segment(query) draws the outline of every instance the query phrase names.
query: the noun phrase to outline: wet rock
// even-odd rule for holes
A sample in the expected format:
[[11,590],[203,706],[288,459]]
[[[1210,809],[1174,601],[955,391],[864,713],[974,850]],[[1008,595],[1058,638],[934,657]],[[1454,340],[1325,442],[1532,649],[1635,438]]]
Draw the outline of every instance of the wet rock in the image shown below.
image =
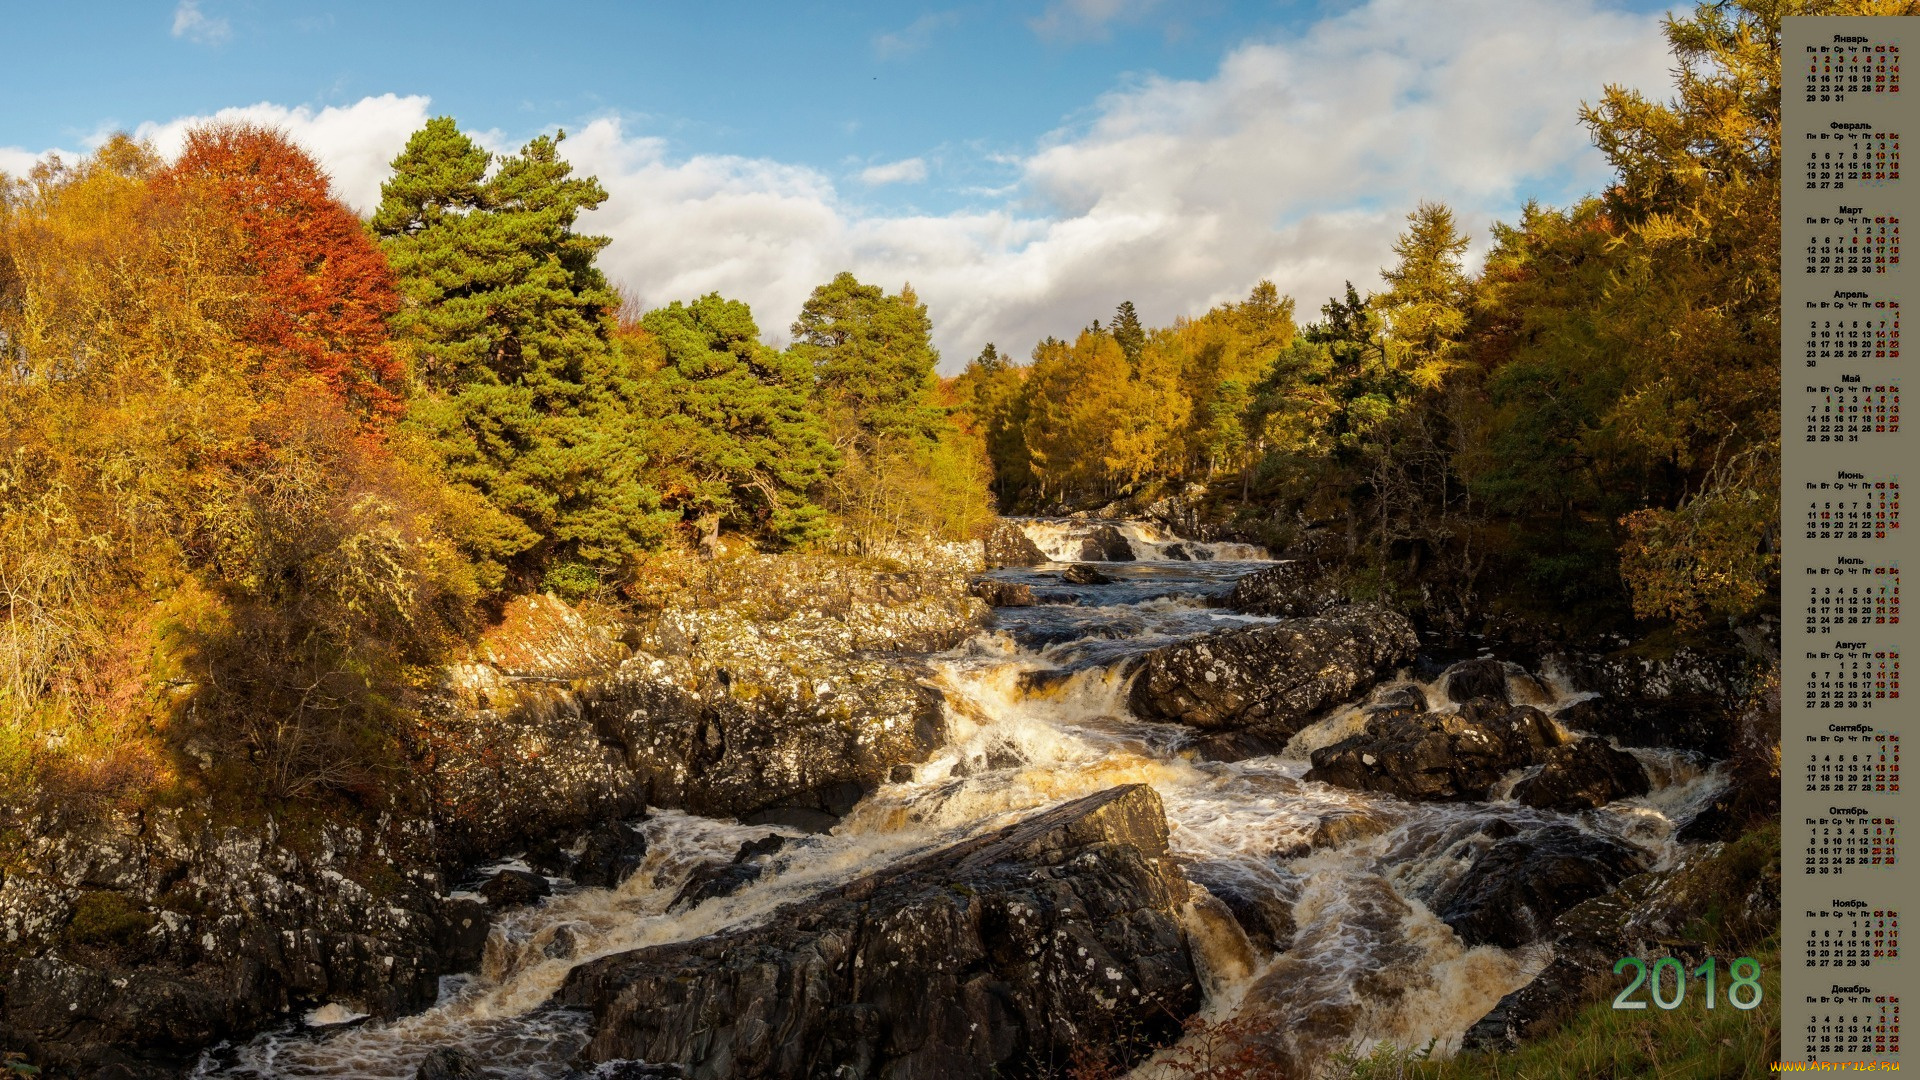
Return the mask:
[[588,833],[583,839],[580,854],[571,867],[571,877],[579,885],[611,888],[616,887],[644,864],[648,846],[644,834],[623,824],[613,823]]
[[438,1047],[428,1053],[416,1071],[414,1080],[481,1080],[483,1074],[477,1060],[467,1051],[454,1047]]
[[744,842],[729,863],[710,862],[697,867],[669,905],[669,911],[681,910],[711,899],[732,895],[756,882],[764,874],[766,857],[778,852],[790,841],[777,833],[764,837]]
[[1278,753],[1286,746],[1286,740],[1269,738],[1247,730],[1226,730],[1200,733],[1186,746],[1194,758],[1203,761],[1234,762]]
[[1037,1073],[1081,1046],[1107,1047],[1126,1065],[1173,1036],[1201,1001],[1198,980],[1177,912],[1190,888],[1166,862],[1166,823],[1153,789],[1136,784],[1084,798],[988,835],[935,852],[774,913],[758,926],[603,958],[574,969],[557,997],[561,1004],[590,1007],[594,1018],[584,1061],[632,1060],[681,1064],[694,1076],[726,1075],[741,1080],[810,1075],[985,1077]]
[[1368,706],[1385,710],[1403,710],[1415,713],[1428,711],[1429,703],[1420,686],[1406,682],[1377,686],[1368,696]]
[[1557,659],[1576,689],[1600,695],[1563,709],[1559,718],[1568,726],[1633,747],[1670,747],[1701,752],[1717,759],[1733,754],[1741,708],[1764,676],[1762,667],[1744,652],[1681,647],[1662,654],[1645,649],[1604,655],[1570,654]]
[[1544,714],[1530,706],[1500,707],[1483,700],[1453,713],[1411,715],[1396,708],[1371,716],[1363,733],[1313,752],[1305,779],[1358,790],[1380,791],[1413,801],[1485,800],[1493,786],[1510,770],[1534,764],[1559,743],[1559,732]]
[[1151,651],[1141,659],[1130,693],[1130,708],[1140,718],[1182,723],[1204,729],[1245,729],[1264,738],[1284,742],[1327,708],[1346,701],[1413,656],[1417,641],[1412,625],[1402,616],[1375,605],[1346,605],[1319,616],[1209,634]]
[[1512,797],[1523,805],[1569,813],[1595,808],[1619,798],[1646,795],[1650,789],[1650,782],[1645,770],[1634,756],[1614,748],[1601,739],[1589,737],[1546,750],[1541,770],[1514,785]]
[[983,540],[984,560],[988,568],[1035,566],[1047,563],[1048,558],[1017,524],[1002,520],[993,525]]
[[1296,898],[1273,888],[1269,882],[1247,881],[1217,865],[1200,864],[1187,869],[1188,879],[1202,886],[1224,906],[1255,947],[1268,953],[1282,952],[1291,945],[1297,930],[1293,912]]
[[1582,902],[1604,894],[1628,877],[1646,870],[1650,859],[1643,852],[1615,840],[1583,832],[1569,825],[1555,824],[1497,842],[1478,857],[1470,868],[1427,900],[1428,906],[1470,945],[1493,944],[1512,949],[1541,938],[1556,917]]
[[1503,704],[1509,703],[1508,674],[1507,666],[1501,661],[1485,658],[1459,662],[1447,669],[1440,680],[1442,690],[1449,701],[1462,704],[1480,699],[1492,700]]
[[1131,543],[1116,526],[1108,524],[1093,527],[1082,541],[1081,560],[1088,561],[1126,562],[1134,561],[1136,557]]
[[1114,579],[1096,569],[1083,563],[1076,563],[1069,566],[1061,575],[1062,581],[1069,584],[1084,585],[1098,585],[1111,584]]
[[1223,606],[1251,615],[1290,618],[1315,616],[1342,602],[1343,596],[1330,568],[1325,564],[1303,560],[1293,560],[1238,578],[1222,602]]
[[545,877],[532,872],[510,869],[505,869],[498,872],[480,886],[478,890],[492,908],[499,910],[531,904],[544,897],[551,895],[552,889]]
[[1030,586],[1024,583],[1002,581],[985,577],[970,585],[970,592],[994,608],[1033,606],[1038,602]]
[[1194,554],[1184,542],[1174,542],[1166,544],[1160,548],[1160,555],[1167,560],[1178,561],[1194,561]]
[[[1508,995],[1464,1036],[1462,1049],[1507,1052],[1517,1049],[1524,1040],[1552,1031],[1588,1005],[1609,998],[1620,986],[1611,965],[1620,956],[1638,956],[1649,963],[1668,954],[1682,957],[1689,972],[1710,952],[1723,958],[1740,953],[1779,931],[1780,871],[1776,831],[1744,836],[1738,844],[1706,846],[1688,853],[1669,870],[1632,875],[1610,891],[1572,907],[1554,920],[1549,932],[1555,957],[1533,981]],[[1710,920],[1716,940],[1713,948],[1687,937]]]
[[591,1074],[591,1080],[682,1080],[690,1075],[684,1067],[674,1064],[659,1065],[627,1060],[604,1062]]
[[765,871],[763,866],[751,863],[706,863],[696,867],[669,905],[668,911],[680,911],[709,900],[733,895],[757,881]]
[[733,859],[734,864],[744,863],[779,852],[789,843],[788,838],[777,834],[770,834],[764,837],[744,842],[737,851]]

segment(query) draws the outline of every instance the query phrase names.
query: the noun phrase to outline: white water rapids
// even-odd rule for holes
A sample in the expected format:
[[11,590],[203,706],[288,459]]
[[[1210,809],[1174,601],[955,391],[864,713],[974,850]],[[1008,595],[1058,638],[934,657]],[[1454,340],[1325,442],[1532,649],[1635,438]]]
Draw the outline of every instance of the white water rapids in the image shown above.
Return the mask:
[[[497,918],[481,972],[444,981],[440,1002],[413,1017],[320,1029],[298,1026],[207,1054],[195,1075],[205,1077],[346,1077],[406,1080],[434,1046],[463,1046],[495,1077],[584,1077],[569,1063],[586,1038],[586,1017],[547,1004],[572,967],[589,959],[649,945],[688,940],[740,925],[904,857],[1001,825],[1042,806],[1127,783],[1150,783],[1166,803],[1174,854],[1194,880],[1290,906],[1297,933],[1281,955],[1263,955],[1228,920],[1193,916],[1190,934],[1208,979],[1208,1018],[1255,1017],[1308,1069],[1346,1046],[1363,1051],[1380,1042],[1450,1051],[1466,1028],[1549,960],[1545,948],[1467,947],[1416,898],[1469,865],[1491,816],[1523,826],[1557,820],[1630,841],[1665,865],[1678,853],[1674,823],[1715,795],[1723,780],[1683,754],[1641,751],[1654,792],[1574,817],[1506,803],[1423,805],[1302,781],[1308,752],[1359,730],[1358,708],[1341,708],[1300,734],[1280,754],[1230,764],[1195,760],[1181,751],[1187,730],[1132,719],[1120,666],[1144,649],[1198,633],[1267,621],[1208,607],[1204,601],[1261,563],[1145,558],[1102,566],[1112,584],[1072,587],[1061,582],[1059,565],[995,573],[1031,585],[1047,604],[998,611],[996,628],[933,660],[949,711],[951,740],[906,782],[886,785],[856,807],[830,834],[795,838],[770,858],[762,878],[734,895],[669,912],[680,886],[702,862],[728,862],[743,842],[777,831],[661,810],[644,823],[650,849],[642,868],[616,889],[563,888],[548,901]],[[1551,678],[1519,677],[1513,695],[1553,711],[1575,699]],[[1134,1071],[1143,1080],[1171,1077],[1162,1055]],[[1049,522],[1028,529],[1047,548]]]

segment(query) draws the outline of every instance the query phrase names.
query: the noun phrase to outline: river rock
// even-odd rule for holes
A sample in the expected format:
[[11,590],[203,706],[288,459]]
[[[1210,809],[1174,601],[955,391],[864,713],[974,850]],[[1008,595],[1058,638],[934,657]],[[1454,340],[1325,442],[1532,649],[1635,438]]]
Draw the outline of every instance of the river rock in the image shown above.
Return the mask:
[[1650,789],[1650,782],[1645,770],[1633,755],[1614,748],[1602,739],[1588,737],[1546,750],[1541,770],[1514,785],[1512,797],[1523,805],[1569,813],[1595,808],[1619,798],[1646,795]]
[[438,1047],[428,1052],[415,1073],[415,1080],[481,1080],[484,1075],[478,1063],[470,1053],[457,1047]]
[[[1686,853],[1669,870],[1632,875],[1612,890],[1574,906],[1555,918],[1546,937],[1551,940],[1555,958],[1530,983],[1511,993],[1464,1035],[1463,1049],[1508,1052],[1519,1048],[1523,1041],[1554,1030],[1586,1006],[1612,996],[1621,984],[1611,970],[1617,957],[1637,956],[1649,963],[1668,954],[1681,957],[1690,972],[1707,956],[1733,957],[1779,932],[1781,880],[1777,833],[1769,832],[1747,837],[1737,844],[1706,844]],[[1712,947],[1687,935],[1708,926],[1715,940]]]
[[1131,543],[1116,525],[1102,524],[1092,527],[1082,541],[1081,560],[1088,561],[1126,562],[1134,561],[1136,557]]
[[612,888],[618,886],[644,863],[648,848],[645,834],[623,824],[612,823],[592,831],[582,839],[580,855],[571,863],[570,876],[578,885]]
[[1559,732],[1545,714],[1529,706],[1502,706],[1483,700],[1452,713],[1411,715],[1403,709],[1390,707],[1370,717],[1363,733],[1313,752],[1305,779],[1358,790],[1380,791],[1413,801],[1483,800],[1508,771],[1534,764],[1561,741]]
[[512,869],[505,869],[496,873],[477,890],[496,911],[527,905],[552,894],[551,884],[542,876],[531,872]]
[[1092,567],[1083,563],[1074,563],[1062,572],[1061,579],[1068,584],[1083,585],[1105,585],[1114,582],[1111,577]]
[[1561,722],[1572,728],[1608,738],[1628,747],[1669,747],[1697,751],[1719,759],[1733,754],[1740,710],[1762,678],[1765,669],[1750,656],[1735,650],[1710,650],[1684,646],[1662,653],[1628,650],[1602,655],[1572,653],[1556,659],[1577,690],[1593,692],[1599,696],[1575,703],[1560,713]]
[[1462,704],[1481,699],[1492,700],[1503,704],[1510,703],[1507,666],[1502,662],[1488,658],[1481,658],[1457,663],[1446,669],[1439,681],[1443,692],[1449,701]]
[[1338,607],[1318,616],[1205,635],[1149,652],[1139,661],[1129,700],[1134,714],[1144,719],[1177,722],[1204,729],[1246,729],[1264,738],[1284,742],[1325,709],[1348,700],[1412,657],[1418,641],[1408,619],[1377,605],[1358,604]]
[[1152,788],[1135,784],[1084,798],[973,840],[965,841],[774,912],[757,925],[690,941],[608,956],[575,969],[557,996],[560,1003],[592,1009],[592,1037],[582,1056],[587,1063],[626,1060],[681,1064],[692,1078],[749,1080],[812,1075],[962,1078],[1038,1074],[1084,1047],[1104,1048],[1124,1067],[1171,1037],[1200,1003],[1199,982],[1177,912],[1190,889],[1167,860],[1165,815]]
[[1500,840],[1484,851],[1465,872],[1427,899],[1427,905],[1469,945],[1492,944],[1511,949],[1541,938],[1556,917],[1582,902],[1603,894],[1628,877],[1648,869],[1647,855],[1621,842],[1583,832],[1570,825],[1554,824]]
[[1003,520],[995,522],[982,541],[985,565],[989,568],[1035,566],[1047,563],[1049,558],[1026,534],[1017,524]]
[[1318,616],[1343,600],[1343,596],[1331,570],[1326,564],[1304,560],[1293,560],[1238,578],[1222,602],[1223,606],[1251,615],[1287,618]]
[[971,593],[995,608],[1033,606],[1038,602],[1031,588],[1027,583],[1001,581],[990,578],[983,578],[970,585]]

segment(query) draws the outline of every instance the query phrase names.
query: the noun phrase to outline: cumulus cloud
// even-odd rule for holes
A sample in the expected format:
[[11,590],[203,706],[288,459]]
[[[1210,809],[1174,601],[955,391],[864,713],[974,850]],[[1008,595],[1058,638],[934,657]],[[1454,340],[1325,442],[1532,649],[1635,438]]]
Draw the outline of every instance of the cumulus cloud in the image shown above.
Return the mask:
[[[607,273],[649,307],[715,290],[750,302],[768,338],[778,340],[811,289],[842,269],[892,289],[910,281],[929,308],[950,371],[990,340],[1019,355],[1045,334],[1066,335],[1129,298],[1151,324],[1244,296],[1258,279],[1271,278],[1309,316],[1347,280],[1372,288],[1409,211],[1423,198],[1449,202],[1483,251],[1490,221],[1513,216],[1525,198],[1564,199],[1601,186],[1606,166],[1576,122],[1577,104],[1614,82],[1666,95],[1668,59],[1656,18],[1606,10],[1595,0],[1457,0],[1369,0],[1288,37],[1242,44],[1202,80],[1151,79],[1112,92],[1010,164],[1020,179],[1009,193],[975,193],[976,206],[942,215],[874,210],[814,168],[760,158],[675,154],[664,140],[610,117],[586,123],[562,147],[581,172],[598,175],[610,198],[581,224],[614,240],[601,257]],[[387,164],[429,114],[426,98],[386,96],[319,111],[263,104],[217,114],[280,124],[320,156],[348,200],[364,213],[374,205]],[[859,173],[862,184],[918,178],[910,158]],[[170,152],[191,119],[139,129]],[[0,150],[0,167],[22,155]]]
[[137,138],[151,141],[159,152],[169,157],[177,155],[189,128],[209,122],[248,122],[281,128],[319,160],[330,173],[336,192],[361,214],[369,213],[378,203],[380,186],[388,174],[389,163],[404,147],[408,137],[428,120],[429,97],[388,95],[364,98],[348,106],[331,106],[316,110],[306,106],[290,107],[266,102],[224,109],[214,114],[179,118],[164,123],[144,122],[133,132]]
[[869,167],[858,173],[861,183],[871,186],[877,186],[898,183],[916,183],[924,181],[927,176],[927,168],[923,159],[917,157]]
[[173,37],[186,39],[203,44],[220,44],[231,37],[231,24],[223,17],[210,17],[201,10],[199,0],[181,0],[174,12],[171,32]]

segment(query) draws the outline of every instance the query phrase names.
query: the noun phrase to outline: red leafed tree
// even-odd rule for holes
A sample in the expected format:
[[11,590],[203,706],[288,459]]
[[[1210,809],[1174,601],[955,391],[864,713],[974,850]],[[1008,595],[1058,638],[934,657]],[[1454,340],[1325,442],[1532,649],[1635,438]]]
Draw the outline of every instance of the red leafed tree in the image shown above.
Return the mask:
[[266,354],[269,374],[290,377],[304,372],[318,378],[347,407],[371,427],[380,426],[401,412],[401,367],[391,347],[386,320],[399,306],[394,280],[384,255],[353,213],[332,194],[328,177],[311,157],[277,129],[242,123],[225,123],[193,128],[168,176],[175,183],[195,185],[230,214],[244,238],[248,269],[257,277],[259,292],[244,334]]

